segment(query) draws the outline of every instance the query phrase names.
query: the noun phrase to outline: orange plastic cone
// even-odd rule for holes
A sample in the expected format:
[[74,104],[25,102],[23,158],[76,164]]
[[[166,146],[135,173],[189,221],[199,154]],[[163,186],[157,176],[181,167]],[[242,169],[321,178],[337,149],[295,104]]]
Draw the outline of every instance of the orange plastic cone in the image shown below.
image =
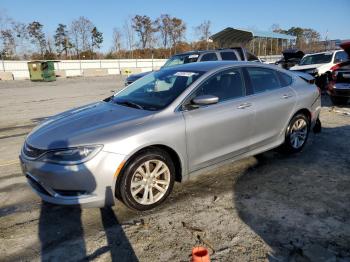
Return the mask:
[[210,262],[209,253],[207,249],[203,247],[199,246],[192,248],[192,262]]

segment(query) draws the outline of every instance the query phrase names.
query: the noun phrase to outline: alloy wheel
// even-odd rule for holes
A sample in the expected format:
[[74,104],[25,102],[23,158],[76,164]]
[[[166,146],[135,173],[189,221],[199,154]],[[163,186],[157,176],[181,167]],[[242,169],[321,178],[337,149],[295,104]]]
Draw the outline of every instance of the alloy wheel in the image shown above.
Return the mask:
[[303,119],[299,119],[295,121],[291,128],[290,133],[290,142],[292,147],[296,149],[302,147],[306,140],[308,131],[308,127],[306,121]]
[[135,201],[143,205],[150,205],[155,203],[159,201],[165,195],[170,184],[170,171],[167,165],[163,161],[156,159],[146,161],[139,166],[134,173],[131,180],[130,188],[131,194]]

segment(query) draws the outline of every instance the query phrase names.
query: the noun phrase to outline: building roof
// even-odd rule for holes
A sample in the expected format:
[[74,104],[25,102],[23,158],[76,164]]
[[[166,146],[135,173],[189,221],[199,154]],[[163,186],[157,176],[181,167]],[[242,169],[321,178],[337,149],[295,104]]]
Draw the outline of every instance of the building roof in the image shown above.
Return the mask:
[[228,41],[237,43],[238,42],[248,42],[254,38],[254,37],[267,38],[279,39],[288,40],[294,40],[297,38],[294,36],[283,34],[272,32],[255,30],[237,29],[230,27],[228,27],[223,30],[215,34],[210,37],[213,41],[223,42],[227,42]]

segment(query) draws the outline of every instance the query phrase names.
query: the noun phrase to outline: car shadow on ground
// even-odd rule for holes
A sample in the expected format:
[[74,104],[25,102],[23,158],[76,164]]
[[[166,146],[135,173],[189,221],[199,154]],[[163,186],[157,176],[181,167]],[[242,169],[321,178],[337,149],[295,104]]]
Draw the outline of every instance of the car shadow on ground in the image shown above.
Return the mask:
[[350,261],[350,204],[350,125],[332,128],[324,128],[322,133],[315,136],[304,149],[301,153],[291,156],[286,156],[272,151],[258,156],[256,165],[246,170],[234,183],[233,196],[234,205],[240,218],[246,224],[270,246],[273,251],[268,255],[269,261],[336,261],[336,259],[345,259],[343,261]]
[[338,105],[333,104],[331,100],[329,95],[327,93],[323,93],[321,97],[322,105],[324,107],[334,107],[345,108],[349,108],[350,106],[350,100],[349,98],[346,104]]
[[[88,255],[85,239],[84,229],[82,219],[82,209],[79,204],[72,206],[60,206],[47,203],[43,201],[41,205],[39,224],[39,236],[41,247],[41,257],[42,261],[88,261],[93,260],[106,253],[109,252],[112,261],[138,261],[134,251],[115,214],[111,207],[108,207],[108,199],[113,193],[111,187],[107,187],[105,191],[106,201],[106,207],[100,209],[101,220],[103,229],[101,228],[98,232],[104,232],[101,236],[106,238],[107,245],[98,248]],[[84,181],[80,181],[81,186],[85,186],[88,192],[93,192],[96,188],[96,182],[94,176],[87,170],[84,174]],[[69,144],[64,141],[57,141],[54,145],[50,144],[49,148],[68,148]],[[85,181],[89,181],[87,186]]]
[[39,237],[41,245],[41,257],[42,261],[88,261],[93,260],[104,254],[110,252],[110,261],[138,261],[133,249],[118,220],[114,212],[111,207],[100,208],[101,219],[105,236],[108,244],[94,250],[91,254],[88,254],[85,241],[84,229],[81,218],[82,209],[78,206],[70,207],[58,206],[43,202],[41,208],[39,223]]

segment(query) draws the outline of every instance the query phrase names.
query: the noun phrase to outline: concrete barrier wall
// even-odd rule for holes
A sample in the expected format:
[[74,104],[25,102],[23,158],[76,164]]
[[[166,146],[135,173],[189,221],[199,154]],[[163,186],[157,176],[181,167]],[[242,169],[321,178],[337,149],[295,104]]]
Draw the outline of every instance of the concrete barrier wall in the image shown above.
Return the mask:
[[[60,75],[68,77],[77,76],[82,76],[84,71],[88,69],[94,69],[98,71],[97,69],[104,69],[98,73],[99,75],[104,74],[121,74],[124,70],[129,69],[133,72],[143,72],[150,71],[158,69],[165,63],[166,59],[119,59],[105,59],[103,60],[62,60],[59,62],[55,62],[55,69]],[[18,79],[29,79],[29,74],[27,64],[28,61],[12,61],[6,60],[2,63],[0,60],[0,72],[11,72],[13,75],[15,80]]]
[[0,72],[0,80],[6,80],[6,81],[10,80],[14,80],[13,75],[11,72]]
[[[58,62],[55,62],[55,70],[60,73],[62,77],[67,76],[65,77],[82,76],[85,69],[106,69],[101,72],[105,72],[107,74],[121,74],[126,70],[130,70],[135,73],[156,70],[158,69],[165,63],[166,59],[106,59],[102,60],[62,60]],[[29,79],[29,74],[27,64],[28,61],[12,61],[6,60],[2,63],[0,60],[0,72],[9,72],[13,74],[14,79]],[[261,56],[260,58],[265,60],[266,62],[273,63],[282,57],[278,55],[273,56]]]
[[282,58],[282,56],[280,55],[273,55],[269,56],[261,56],[259,57],[269,63],[274,63]]

